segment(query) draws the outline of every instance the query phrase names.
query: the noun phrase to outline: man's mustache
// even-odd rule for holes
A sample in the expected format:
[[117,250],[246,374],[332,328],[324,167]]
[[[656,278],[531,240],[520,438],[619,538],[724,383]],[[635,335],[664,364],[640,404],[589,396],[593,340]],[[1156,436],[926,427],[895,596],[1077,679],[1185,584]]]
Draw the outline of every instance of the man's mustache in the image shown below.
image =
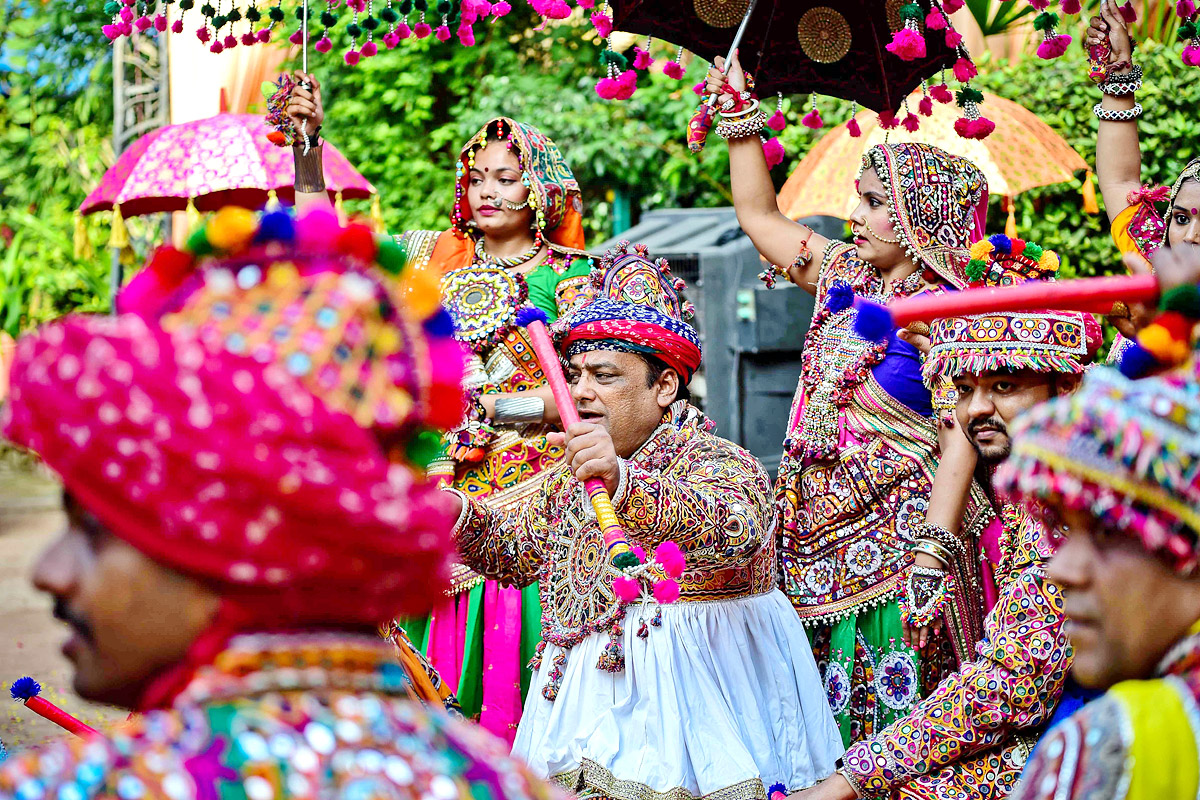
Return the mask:
[[1003,422],[997,417],[991,417],[980,420],[973,420],[968,423],[967,428],[968,434],[973,435],[984,429],[993,430],[999,433],[1007,435],[1007,429]]
[[74,613],[68,606],[64,600],[60,598],[56,598],[54,603],[53,616],[68,625],[83,638],[89,641],[92,641],[92,631],[90,625],[83,619]]

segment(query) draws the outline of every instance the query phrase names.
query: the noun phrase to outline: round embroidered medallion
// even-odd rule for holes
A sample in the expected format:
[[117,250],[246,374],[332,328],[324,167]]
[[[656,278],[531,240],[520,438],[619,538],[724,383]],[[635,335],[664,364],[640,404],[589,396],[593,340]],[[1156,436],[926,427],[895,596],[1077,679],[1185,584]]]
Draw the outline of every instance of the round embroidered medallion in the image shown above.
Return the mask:
[[827,667],[824,684],[830,708],[835,716],[844,712],[850,701],[850,680],[846,671],[840,664],[832,663]]
[[499,342],[514,325],[517,310],[528,299],[528,288],[522,276],[493,265],[473,265],[448,272],[442,279],[443,303],[454,319],[457,339],[479,352]]
[[842,59],[850,51],[852,36],[851,28],[845,17],[839,12],[827,6],[813,8],[804,13],[799,22],[797,34],[802,51],[811,59],[819,63],[834,63]]
[[749,0],[692,0],[697,15],[705,24],[718,28],[728,28],[739,24],[745,15],[749,6]]
[[902,651],[894,651],[889,653],[881,660],[876,673],[876,687],[879,698],[885,705],[894,710],[903,711],[908,709],[916,702],[919,690],[916,662],[909,653]]
[[880,547],[875,542],[868,540],[860,540],[852,544],[847,550],[847,568],[857,576],[867,576],[876,571],[882,564],[882,553]]

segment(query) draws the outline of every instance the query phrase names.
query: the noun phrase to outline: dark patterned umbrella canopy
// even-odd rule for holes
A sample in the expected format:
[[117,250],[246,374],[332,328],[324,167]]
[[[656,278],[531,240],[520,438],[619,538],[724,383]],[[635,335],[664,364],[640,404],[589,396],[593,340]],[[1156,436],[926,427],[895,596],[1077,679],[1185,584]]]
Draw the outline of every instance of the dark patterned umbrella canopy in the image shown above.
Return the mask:
[[[902,24],[899,11],[905,0],[758,0],[740,47],[742,65],[755,75],[759,94],[812,92],[845,98],[877,111],[895,110],[921,81],[954,64],[960,53],[946,45],[941,32],[926,34],[926,57],[908,62],[884,50]],[[708,60],[725,55],[751,0],[609,0],[615,29],[652,36],[682,46]],[[929,10],[929,3],[921,3],[924,12]]]

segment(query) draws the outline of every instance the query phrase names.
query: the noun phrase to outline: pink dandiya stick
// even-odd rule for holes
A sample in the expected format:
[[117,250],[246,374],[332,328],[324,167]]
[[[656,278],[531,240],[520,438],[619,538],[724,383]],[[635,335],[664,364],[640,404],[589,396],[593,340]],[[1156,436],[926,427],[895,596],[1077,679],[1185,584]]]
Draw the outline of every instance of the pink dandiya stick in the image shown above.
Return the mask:
[[[558,355],[545,324],[546,318],[544,312],[532,307],[524,307],[518,314],[517,323],[528,330],[531,343],[550,387],[564,428],[581,421],[579,414],[566,382]],[[588,479],[584,484],[604,537],[604,542],[611,558],[630,549],[625,534],[613,509],[611,499],[603,482],[599,479]]]
[[1156,301],[1160,292],[1157,278],[1152,275],[1133,275],[1063,280],[1051,282],[1032,281],[1013,286],[968,288],[960,291],[914,296],[900,299],[885,307],[870,303],[860,303],[855,330],[866,339],[877,340],[887,335],[890,330],[905,327],[913,322],[997,312],[1014,312],[1050,309],[1104,314],[1110,312],[1114,302],[1137,303]]
[[11,697],[22,702],[33,712],[58,725],[73,734],[85,738],[100,734],[96,730],[42,697],[40,697],[41,685],[30,677],[21,677],[10,686]]

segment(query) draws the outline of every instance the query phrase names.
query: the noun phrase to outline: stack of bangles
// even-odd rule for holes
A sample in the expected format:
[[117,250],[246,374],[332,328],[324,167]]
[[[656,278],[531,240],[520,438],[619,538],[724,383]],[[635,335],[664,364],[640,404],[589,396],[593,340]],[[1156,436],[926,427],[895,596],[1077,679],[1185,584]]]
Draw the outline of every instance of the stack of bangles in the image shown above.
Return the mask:
[[960,540],[946,528],[925,522],[918,527],[919,536],[915,540],[912,552],[928,554],[942,564],[942,569],[914,565],[910,568],[904,590],[900,597],[900,612],[902,620],[911,627],[925,627],[932,623],[942,612],[944,606],[954,594],[954,583],[952,575],[947,571],[955,553],[963,547]]
[[720,118],[715,130],[718,135],[728,140],[744,138],[758,135],[765,128],[767,116],[761,111],[759,101],[748,91],[737,93],[729,89],[734,95],[734,99],[724,104],[719,114]]
[[[1138,65],[1133,65],[1131,71],[1121,74],[1110,73],[1106,81],[1098,86],[1104,94],[1113,97],[1130,96],[1141,89],[1143,73],[1142,68]],[[1143,110],[1141,104],[1135,102],[1133,108],[1120,110],[1104,109],[1102,102],[1096,104],[1093,108],[1093,112],[1097,118],[1103,121],[1132,121],[1141,116]],[[1117,69],[1125,68],[1127,65],[1117,65]]]

